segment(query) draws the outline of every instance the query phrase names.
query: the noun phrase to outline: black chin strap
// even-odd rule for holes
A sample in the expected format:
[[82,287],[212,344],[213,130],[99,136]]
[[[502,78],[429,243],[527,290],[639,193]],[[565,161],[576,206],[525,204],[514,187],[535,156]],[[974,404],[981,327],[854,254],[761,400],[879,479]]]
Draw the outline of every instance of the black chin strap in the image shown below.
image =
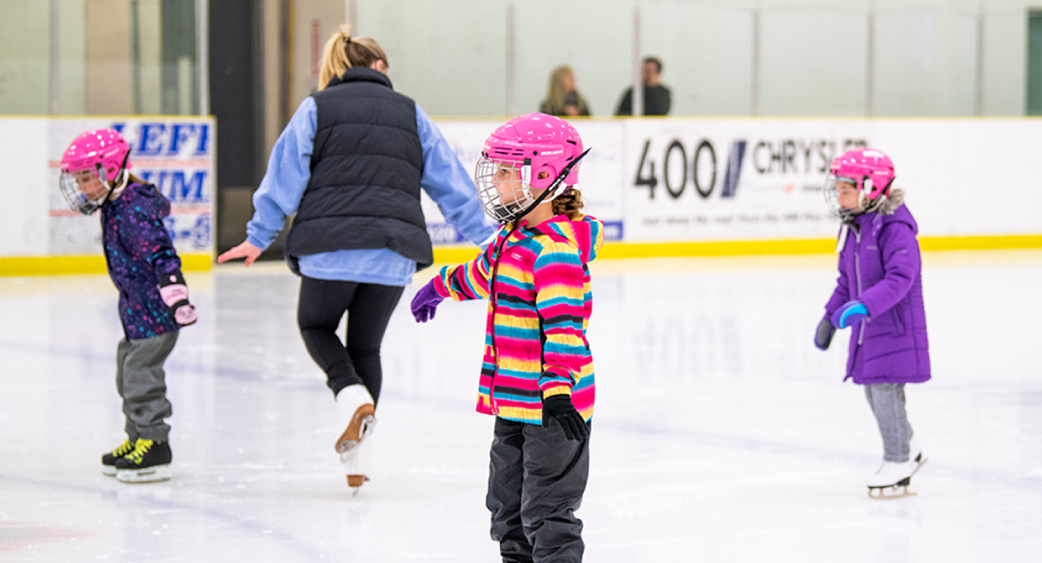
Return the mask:
[[549,196],[553,193],[570,173],[575,166],[592,150],[588,148],[582,153],[566,165],[547,189],[535,199],[536,200],[514,218],[515,224],[514,231],[522,219],[539,205]]
[[[114,178],[113,182],[115,182],[120,178],[126,173],[126,165],[128,161],[129,157],[129,149],[124,157],[119,170]],[[108,203],[111,198],[113,193],[115,190],[115,186],[111,186],[107,193],[105,198],[98,206],[99,208]]]

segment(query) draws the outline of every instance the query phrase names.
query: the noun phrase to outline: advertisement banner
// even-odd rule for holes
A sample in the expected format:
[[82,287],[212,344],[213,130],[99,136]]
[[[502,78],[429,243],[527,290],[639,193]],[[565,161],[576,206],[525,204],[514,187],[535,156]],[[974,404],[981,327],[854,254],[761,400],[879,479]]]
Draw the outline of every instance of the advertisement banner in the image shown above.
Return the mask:
[[871,145],[871,124],[863,120],[807,121],[762,119],[755,120],[626,120],[623,133],[625,162],[622,172],[625,211],[626,242],[741,240],[834,237],[838,223],[829,213],[821,189],[830,161],[847,149]]
[[[581,190],[585,207],[584,212],[596,217],[605,223],[605,240],[616,241],[623,239],[623,206],[620,180],[622,173],[622,130],[617,122],[576,121],[572,122],[582,137],[584,146],[592,149],[580,164],[580,181],[577,187]],[[502,121],[476,121],[472,122],[437,122],[438,127],[463,164],[468,175],[472,175],[485,141],[491,132],[501,125]],[[468,243],[452,225],[448,224],[435,203],[424,193],[423,198],[423,209],[431,238],[435,245]]]
[[211,253],[213,245],[214,167],[214,128],[212,118],[94,118],[53,120],[48,123],[49,255],[69,255],[98,254],[101,246],[98,214],[84,216],[70,209],[59,189],[60,161],[65,149],[82,132],[93,129],[113,128],[121,132],[131,147],[130,160],[133,174],[154,185],[171,203],[171,215],[164,221],[179,253]]

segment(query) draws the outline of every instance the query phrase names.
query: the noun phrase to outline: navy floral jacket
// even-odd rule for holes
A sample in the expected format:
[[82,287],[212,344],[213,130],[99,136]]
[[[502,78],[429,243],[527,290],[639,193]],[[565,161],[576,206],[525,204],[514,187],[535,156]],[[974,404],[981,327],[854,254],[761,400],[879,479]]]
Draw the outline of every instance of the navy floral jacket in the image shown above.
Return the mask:
[[159,294],[159,279],[181,278],[181,263],[163,221],[170,213],[170,203],[152,184],[135,184],[127,186],[118,198],[105,204],[101,210],[102,241],[110,277],[120,293],[119,312],[125,335],[128,340],[148,338],[178,330],[179,326]]

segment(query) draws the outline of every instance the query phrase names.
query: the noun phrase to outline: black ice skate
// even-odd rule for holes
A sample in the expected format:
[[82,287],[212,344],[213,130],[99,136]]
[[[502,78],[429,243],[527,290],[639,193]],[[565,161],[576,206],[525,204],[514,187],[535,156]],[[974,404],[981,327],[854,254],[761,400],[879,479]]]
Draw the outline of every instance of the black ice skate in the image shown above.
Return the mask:
[[102,474],[108,476],[114,476],[118,473],[115,466],[116,460],[122,458],[127,454],[134,450],[134,444],[127,438],[121,445],[109,452],[102,455]]
[[916,495],[916,493],[908,490],[912,477],[927,460],[920,451],[914,453],[915,457],[905,462],[890,462],[884,461],[877,472],[868,480],[868,493],[871,498],[884,500],[902,498]]
[[168,442],[155,442],[151,440],[138,439],[135,444],[134,450],[115,461],[116,477],[120,482],[135,483],[145,483],[169,480],[171,477],[170,464],[172,460],[172,453]]

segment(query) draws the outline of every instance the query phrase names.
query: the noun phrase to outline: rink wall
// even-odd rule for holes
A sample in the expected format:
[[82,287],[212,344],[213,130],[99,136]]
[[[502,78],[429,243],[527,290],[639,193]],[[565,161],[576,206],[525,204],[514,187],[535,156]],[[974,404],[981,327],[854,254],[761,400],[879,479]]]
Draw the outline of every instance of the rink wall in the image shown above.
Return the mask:
[[[587,147],[592,147],[580,170],[580,185],[588,213],[605,221],[607,245],[601,255],[606,258],[661,256],[704,256],[833,253],[838,223],[829,213],[820,190],[831,159],[852,147],[871,146],[882,149],[893,159],[898,174],[894,186],[906,189],[906,201],[919,223],[921,246],[927,250],[1042,248],[1042,218],[1036,211],[1042,203],[1042,191],[1033,187],[1042,170],[1042,120],[1032,118],[864,119],[756,118],[646,118],[613,120],[573,120]],[[440,129],[469,169],[477,162],[485,136],[502,122],[488,121],[438,121]],[[445,244],[462,241],[453,228],[445,223],[433,202],[425,199],[425,210],[433,240]],[[435,258],[449,263],[474,255],[470,248],[454,252],[443,246]]]
[[213,119],[196,117],[92,116],[67,118],[25,117],[0,117],[0,164],[5,177],[0,186],[0,196],[7,210],[0,224],[0,275],[24,275],[66,273],[105,273],[106,267],[102,254],[98,215],[87,217],[70,210],[58,188],[61,155],[70,142],[85,130],[112,127],[121,131],[132,148],[130,159],[135,174],[156,185],[171,202],[171,214],[165,221],[186,270],[210,269],[213,259],[214,176],[215,128]]
[[[906,201],[918,220],[922,247],[928,250],[1042,248],[1042,191],[1035,185],[1042,176],[1042,119],[970,119],[645,118],[573,121],[591,151],[580,168],[581,187],[588,212],[604,221],[607,244],[601,257],[696,256],[832,253],[837,225],[823,201],[821,186],[829,161],[849,147],[875,146],[890,154],[897,169],[896,186],[907,190]],[[60,154],[75,135],[89,128],[114,127],[123,130],[132,146],[134,172],[155,183],[173,204],[168,224],[187,270],[210,269],[213,257],[215,123],[207,118],[120,116],[80,118],[0,118],[0,163],[7,176],[0,192],[9,211],[0,225],[0,275],[104,272],[97,217],[83,217],[69,211],[57,188]],[[486,136],[501,120],[437,120],[438,126],[468,169],[473,169]],[[471,259],[475,252],[445,220],[434,203],[424,196],[424,209],[439,263]]]

